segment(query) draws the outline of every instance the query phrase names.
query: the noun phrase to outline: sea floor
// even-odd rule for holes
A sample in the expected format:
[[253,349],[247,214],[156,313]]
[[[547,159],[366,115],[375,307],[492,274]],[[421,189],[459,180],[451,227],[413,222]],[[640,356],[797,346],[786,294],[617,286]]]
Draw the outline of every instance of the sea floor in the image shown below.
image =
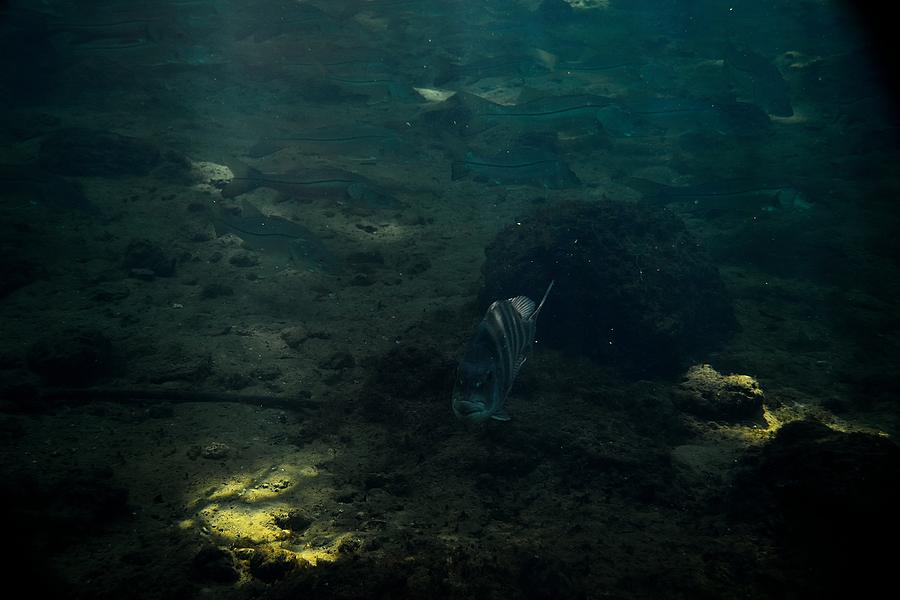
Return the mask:
[[[808,432],[796,461],[819,460],[815,447],[845,448],[849,463],[874,456],[896,466],[900,270],[895,259],[897,156],[892,142],[869,143],[896,130],[873,116],[794,87],[795,117],[775,119],[765,141],[715,136],[719,147],[698,149],[662,136],[575,140],[565,155],[583,185],[559,190],[533,181],[500,183],[451,178],[447,139],[427,123],[444,96],[407,98],[370,90],[350,93],[344,80],[322,91],[257,68],[262,58],[297,43],[261,20],[259,39],[236,36],[228,64],[164,62],[142,74],[75,85],[131,64],[120,55],[81,59],[53,74],[70,100],[52,94],[9,106],[0,164],[39,163],[45,139],[57,130],[116,131],[151,143],[168,158],[145,173],[77,174],[91,209],[34,199],[33,190],[0,174],[3,275],[11,287],[0,302],[0,366],[3,393],[0,417],[0,494],[11,532],[5,566],[31,589],[82,598],[771,598],[823,597],[826,584],[849,590],[857,572],[834,575],[834,553],[816,554],[785,532],[790,511],[775,492],[760,495],[760,512],[736,510],[735,491],[767,490],[766,449],[792,421],[822,422],[832,433]],[[455,367],[483,307],[477,306],[485,248],[502,229],[562,200],[642,202],[632,178],[672,185],[703,171],[732,176],[749,163],[820,181],[810,198],[779,209],[675,202],[666,205],[709,250],[733,302],[739,330],[726,344],[685,364],[708,364],[722,375],[749,375],[763,402],[752,419],[717,419],[683,410],[684,376],[636,378],[538,344],[506,402],[513,420],[466,427],[449,410]],[[259,134],[333,122],[400,126],[414,151],[327,150],[292,142],[268,157],[248,156]],[[238,169],[248,166],[270,174],[325,167],[358,173],[393,198],[387,205],[319,191],[294,196],[263,185],[233,200],[221,194]],[[486,65],[443,86],[503,102],[532,94],[603,90],[614,95],[635,82],[589,71],[570,77],[561,69],[523,78],[493,76]],[[220,207],[242,202],[306,228],[336,267],[290,258],[278,246],[254,245],[214,227]],[[405,3],[358,11],[346,3],[357,37],[409,49],[398,59],[406,70],[430,40],[409,24],[416,11]],[[678,88],[720,84],[701,44],[668,32],[646,40]],[[839,469],[828,492],[843,514],[817,514],[822,530],[862,517],[867,501],[837,492],[856,480]],[[596,1],[585,11],[613,10],[622,40],[638,15]],[[481,133],[480,148],[516,141],[522,130]],[[809,77],[806,62],[781,67],[792,85]],[[816,544],[866,543],[867,538],[823,536]],[[897,474],[880,470],[869,478],[890,483]],[[443,19],[439,12],[422,16],[432,28]]]

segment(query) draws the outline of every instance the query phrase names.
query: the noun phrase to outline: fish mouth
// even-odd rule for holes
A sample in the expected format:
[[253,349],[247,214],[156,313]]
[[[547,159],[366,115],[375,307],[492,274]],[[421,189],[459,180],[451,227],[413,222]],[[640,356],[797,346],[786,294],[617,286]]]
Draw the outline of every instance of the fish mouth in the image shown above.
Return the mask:
[[489,416],[486,403],[482,399],[472,398],[464,400],[455,398],[452,404],[453,412],[458,418],[470,421],[477,422],[485,421]]

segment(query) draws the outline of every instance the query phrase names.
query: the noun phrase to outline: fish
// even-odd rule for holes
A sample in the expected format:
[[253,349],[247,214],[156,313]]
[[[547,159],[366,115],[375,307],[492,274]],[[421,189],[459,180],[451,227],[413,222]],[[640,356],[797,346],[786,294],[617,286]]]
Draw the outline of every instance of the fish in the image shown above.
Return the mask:
[[481,181],[491,185],[510,185],[519,184],[534,185],[549,189],[562,189],[579,187],[582,183],[566,162],[554,154],[525,148],[514,152],[509,151],[490,157],[481,157],[469,152],[462,160],[454,161],[451,165],[451,179],[455,181],[470,175],[477,181]]
[[773,61],[747,48],[739,48],[729,43],[725,45],[724,54],[725,65],[730,68],[734,86],[745,92],[749,100],[758,105],[769,114],[779,117],[791,117],[794,113],[788,84]]
[[455,81],[477,81],[484,78],[493,77],[508,77],[513,74],[527,75],[550,72],[554,70],[556,58],[553,54],[538,48],[532,48],[524,51],[494,56],[481,57],[473,61],[464,63],[448,62],[442,63],[437,66],[437,75],[434,80],[434,85],[442,85]]
[[610,98],[589,94],[554,95],[546,96],[534,92],[535,96],[523,100],[512,106],[497,104],[481,98],[473,99],[471,95],[463,95],[460,99],[467,103],[475,118],[480,119],[490,124],[498,124],[502,122],[511,122],[526,123],[532,126],[542,122],[552,124],[562,121],[571,122],[595,122],[607,107],[615,104]]
[[694,185],[680,186],[668,185],[640,178],[628,178],[628,185],[642,193],[647,204],[659,207],[680,203],[685,205],[686,210],[693,212],[765,212],[788,211],[804,212],[812,209],[814,205],[805,192],[790,183],[769,183],[746,178],[710,181]]
[[535,304],[529,297],[521,296],[493,302],[489,307],[483,319],[477,327],[458,369],[451,401],[451,408],[456,417],[465,421],[479,423],[489,420],[506,421],[511,420],[503,406],[517,375],[529,356],[535,338],[537,318],[554,284],[552,280],[540,302],[535,308]]
[[337,259],[324,245],[312,231],[300,224],[281,217],[267,215],[245,200],[239,210],[221,210],[212,222],[218,236],[230,233],[242,239],[246,247],[279,257],[287,257],[291,263],[316,271],[329,272],[336,272],[338,268]]
[[235,175],[224,187],[221,192],[223,198],[233,198],[261,187],[272,189],[292,197],[305,198],[329,197],[342,199],[346,194],[348,186],[354,183],[366,183],[366,179],[360,175],[339,169],[300,169],[284,173],[265,173],[245,165],[238,165],[232,169]]
[[268,136],[260,139],[247,152],[249,157],[258,158],[270,155],[290,145],[296,145],[307,151],[318,151],[324,153],[332,153],[339,152],[345,155],[349,150],[379,155],[402,145],[399,134],[390,129],[366,126],[358,127],[323,127],[283,136]]
[[259,188],[272,189],[291,199],[305,200],[328,199],[371,210],[398,208],[402,206],[398,200],[362,175],[339,169],[330,168],[322,169],[298,169],[283,173],[263,173],[256,169],[242,164],[232,169],[237,173],[221,190],[221,197],[231,199]]

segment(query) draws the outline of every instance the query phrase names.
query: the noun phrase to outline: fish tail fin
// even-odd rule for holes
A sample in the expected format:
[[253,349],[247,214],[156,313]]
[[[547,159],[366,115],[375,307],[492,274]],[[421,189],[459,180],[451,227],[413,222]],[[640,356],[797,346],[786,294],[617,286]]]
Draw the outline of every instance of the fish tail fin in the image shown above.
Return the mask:
[[225,198],[232,198],[256,189],[259,185],[264,176],[260,171],[241,162],[237,162],[230,167],[234,175],[221,191],[221,195]]

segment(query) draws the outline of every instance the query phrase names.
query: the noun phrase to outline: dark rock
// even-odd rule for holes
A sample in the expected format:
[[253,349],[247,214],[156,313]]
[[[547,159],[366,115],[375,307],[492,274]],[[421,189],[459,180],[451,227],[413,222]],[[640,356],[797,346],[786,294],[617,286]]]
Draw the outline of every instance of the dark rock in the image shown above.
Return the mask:
[[412,256],[409,260],[401,264],[401,267],[406,275],[415,276],[423,273],[427,271],[431,268],[431,263],[427,257],[421,256]]
[[249,561],[249,568],[251,573],[260,580],[267,582],[273,582],[283,579],[292,571],[298,568],[301,564],[293,554],[283,550],[270,549],[266,550],[259,549],[254,551]]
[[129,270],[129,277],[140,280],[145,281],[152,281],[156,278],[156,274],[153,270],[145,268],[134,268]]
[[286,513],[282,513],[274,515],[274,522],[280,528],[300,533],[304,532],[313,523],[313,519],[301,511],[296,509],[292,509]]
[[30,474],[8,473],[0,484],[0,489],[9,518],[14,522],[23,519],[31,527],[31,536],[52,538],[55,551],[87,535],[97,535],[106,525],[129,515],[128,491],[114,482],[111,470],[106,468],[88,469],[72,468],[61,477],[50,480],[36,477]]
[[259,264],[259,257],[255,254],[250,252],[243,251],[233,254],[229,259],[229,263],[235,266],[244,268],[258,266]]
[[[40,401],[38,388],[30,378],[21,376],[17,377],[6,373],[0,385],[0,412],[26,414],[42,409],[44,404]],[[2,439],[10,439],[1,435]]]
[[165,356],[162,364],[149,372],[139,375],[137,379],[154,383],[163,383],[176,381],[197,383],[206,379],[213,373],[213,363],[211,354],[203,354],[199,356],[188,356],[178,353]]
[[50,134],[41,144],[39,159],[41,167],[55,174],[74,176],[94,176],[109,177],[146,175],[159,164],[161,157],[160,152],[154,145],[139,139],[105,131],[82,128],[65,128]]
[[21,256],[19,252],[10,248],[2,247],[0,251],[0,299],[12,292],[29,284],[43,276],[44,270],[41,266],[34,262]]
[[223,284],[217,283],[212,283],[203,286],[200,293],[200,297],[203,299],[212,299],[224,296],[231,296],[235,293],[232,288]]
[[45,134],[50,131],[59,127],[60,121],[58,117],[44,113],[33,112],[29,111],[18,111],[12,114],[9,114],[0,127],[11,135],[11,137],[17,141],[25,141]]
[[359,273],[354,275],[350,281],[349,285],[360,287],[365,287],[373,285],[376,282],[373,278],[365,274]]
[[344,259],[349,263],[355,265],[384,265],[384,257],[377,251],[360,251],[358,252],[353,252],[347,255]]
[[116,303],[128,297],[130,293],[129,288],[121,283],[110,282],[106,282],[98,285],[92,293],[92,297],[96,302],[107,303]]
[[239,573],[236,567],[234,556],[228,551],[215,546],[206,546],[195,555],[191,562],[191,566],[193,578],[198,581],[224,584],[236,582],[239,578]]
[[596,203],[570,202],[543,209],[500,232],[487,249],[483,273],[485,282],[479,301],[484,310],[494,300],[525,295],[538,302],[551,280],[557,281],[542,314],[538,334],[542,343],[616,367],[630,376],[671,375],[687,365],[684,361],[703,356],[735,331],[736,322],[730,302],[715,265],[677,217],[664,211],[655,211],[641,205],[604,201]]
[[101,332],[93,330],[68,330],[35,342],[28,351],[27,358],[28,367],[48,383],[59,386],[63,385],[84,386],[92,384],[111,371],[113,359],[113,346],[109,339]]
[[176,257],[169,256],[158,244],[145,239],[138,239],[130,242],[125,250],[124,267],[131,272],[137,271],[139,273],[148,271],[156,276],[165,277],[173,276],[175,272]]
[[355,366],[356,362],[352,355],[346,352],[336,352],[331,355],[318,364],[322,368],[332,370],[340,370],[352,368]]
[[409,422],[431,422],[448,412],[447,400],[451,394],[456,363],[434,348],[403,345],[392,349],[376,360],[371,370],[372,374],[366,382],[364,390],[355,406],[369,420],[399,426]]
[[254,383],[252,378],[243,373],[229,373],[221,376],[221,384],[226,390],[237,391],[246,388]]
[[288,347],[294,349],[298,349],[310,336],[306,328],[302,325],[298,325],[284,330],[281,333],[281,337]]
[[803,597],[843,597],[847,595],[870,596],[872,591],[882,590],[893,584],[896,556],[884,547],[885,542],[896,540],[900,534],[900,447],[889,439],[864,433],[841,433],[815,421],[798,421],[783,426],[771,441],[745,459],[726,502],[733,519],[756,524],[775,536],[779,546],[781,567],[788,569]]
[[282,374],[280,369],[275,366],[264,366],[253,369],[249,375],[254,379],[260,381],[272,381],[278,379]]

